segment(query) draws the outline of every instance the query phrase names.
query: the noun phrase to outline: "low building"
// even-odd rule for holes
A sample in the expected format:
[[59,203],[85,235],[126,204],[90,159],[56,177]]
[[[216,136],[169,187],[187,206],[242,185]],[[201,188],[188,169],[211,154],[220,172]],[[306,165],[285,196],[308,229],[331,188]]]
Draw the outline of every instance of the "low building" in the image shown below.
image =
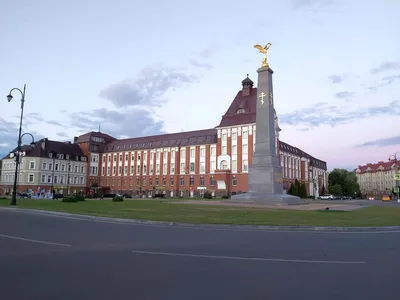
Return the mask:
[[[86,176],[88,161],[81,148],[77,145],[70,142],[64,143],[65,142],[52,141],[45,138],[36,143],[33,147],[29,146],[22,146],[18,176],[18,183],[17,192],[51,193],[54,189],[55,193],[70,194],[85,191],[87,183]],[[3,170],[1,175],[0,188],[0,193],[11,194],[13,190],[16,162],[15,158],[16,148],[3,158]]]
[[389,161],[385,162],[380,160],[378,163],[369,163],[365,165],[361,165],[356,169],[354,171],[357,177],[361,192],[364,197],[373,197],[379,199],[384,195],[391,195],[393,190],[396,186],[396,182],[395,175],[399,169],[399,162]]

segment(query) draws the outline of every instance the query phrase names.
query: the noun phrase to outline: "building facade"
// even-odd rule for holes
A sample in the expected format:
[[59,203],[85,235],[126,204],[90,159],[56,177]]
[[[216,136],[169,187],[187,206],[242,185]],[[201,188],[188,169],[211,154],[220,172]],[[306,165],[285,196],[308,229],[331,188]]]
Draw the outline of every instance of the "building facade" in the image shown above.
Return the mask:
[[[50,194],[53,190],[57,193],[66,194],[66,195],[85,191],[87,186],[86,177],[88,166],[87,158],[79,146],[70,142],[66,143],[42,139],[34,147],[28,146],[23,146],[20,161],[17,183],[18,183],[17,192],[26,192],[42,194]],[[3,159],[3,167],[0,184],[0,194],[11,194],[13,190],[16,163],[15,156],[16,149]]]
[[378,199],[385,195],[391,195],[393,190],[396,186],[395,174],[398,173],[399,167],[399,162],[391,161],[386,162],[382,161],[374,164],[370,163],[365,165],[360,166],[356,169],[354,171],[357,177],[360,186],[360,190],[363,196],[368,197],[373,197],[376,199]]
[[[256,101],[257,89],[253,87],[253,82],[247,77],[242,83],[242,88],[238,93],[217,127],[211,129],[126,139],[117,139],[100,132],[92,132],[75,138],[75,143],[79,145],[91,163],[88,172],[88,189],[95,184],[111,192],[130,193],[143,193],[149,196],[159,191],[169,196],[201,196],[206,190],[214,194],[241,193],[247,191],[248,175],[249,166],[251,166],[255,143],[256,127]],[[306,184],[309,195],[320,192],[323,186],[327,190],[327,166],[325,162],[314,157],[299,149],[279,140],[279,131],[278,118],[276,117],[277,148],[284,177],[284,189],[288,189],[291,183],[297,179]]]

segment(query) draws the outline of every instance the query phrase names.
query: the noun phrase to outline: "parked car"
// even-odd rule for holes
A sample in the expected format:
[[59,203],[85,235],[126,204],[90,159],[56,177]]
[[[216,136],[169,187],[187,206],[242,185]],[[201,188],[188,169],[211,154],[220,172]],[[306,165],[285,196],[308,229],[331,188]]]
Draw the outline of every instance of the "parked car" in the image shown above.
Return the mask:
[[323,200],[333,200],[336,198],[332,195],[330,194],[327,194],[320,196],[320,199]]

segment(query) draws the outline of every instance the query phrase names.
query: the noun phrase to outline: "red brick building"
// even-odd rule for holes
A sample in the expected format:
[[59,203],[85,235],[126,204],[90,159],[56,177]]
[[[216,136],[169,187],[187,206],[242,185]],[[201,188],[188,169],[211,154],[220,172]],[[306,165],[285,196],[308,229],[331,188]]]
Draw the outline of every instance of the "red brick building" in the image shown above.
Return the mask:
[[[252,154],[254,149],[256,130],[256,104],[257,90],[250,79],[246,78],[242,83],[242,88],[237,94],[218,126],[211,129],[126,139],[117,139],[100,132],[92,132],[76,138],[74,142],[80,145],[85,155],[89,156],[88,179],[89,187],[93,183],[114,192],[133,193],[144,192],[148,194],[159,192],[165,193],[169,196],[192,196],[201,195],[205,191],[209,191],[215,194],[236,193],[246,192],[248,188],[247,183],[248,169],[252,162]],[[308,193],[313,194],[313,180],[317,182],[319,189],[327,188],[327,167],[326,162],[315,158],[305,152],[282,141],[277,141],[278,145],[280,161],[283,168],[284,180],[284,188],[288,189],[291,183],[297,179],[302,182],[306,183]]]

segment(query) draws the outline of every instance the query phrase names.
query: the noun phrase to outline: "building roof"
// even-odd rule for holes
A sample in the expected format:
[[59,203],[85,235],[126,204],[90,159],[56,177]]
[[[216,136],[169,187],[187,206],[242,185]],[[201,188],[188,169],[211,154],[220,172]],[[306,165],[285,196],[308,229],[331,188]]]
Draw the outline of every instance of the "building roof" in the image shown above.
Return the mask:
[[226,127],[238,125],[255,123],[256,121],[257,88],[250,88],[248,96],[241,90],[238,92],[227,111],[222,117],[221,121],[218,127]]
[[394,170],[395,168],[395,162],[391,161],[383,162],[385,161],[380,161],[377,163],[369,163],[365,165],[361,165],[356,169],[353,171],[359,174],[366,173],[370,173],[382,171],[387,171]]
[[310,166],[321,169],[326,170],[327,170],[327,163],[314,157],[300,149],[296,147],[294,147],[284,142],[280,141],[279,142],[279,150],[287,153],[295,155],[301,157],[308,158],[310,161]]
[[[22,152],[25,152],[24,156],[29,157],[50,157],[50,152],[56,155],[59,154],[69,155],[71,160],[77,157],[86,157],[83,152],[79,145],[68,142],[62,142],[49,140],[45,138],[37,142],[33,147],[29,145],[23,145],[21,148]],[[11,153],[17,152],[17,148],[15,148],[4,158],[9,158]]]
[[92,136],[104,138],[104,139],[109,141],[114,140],[116,140],[117,139],[107,134],[101,132],[97,132],[93,131],[88,133],[87,133],[75,138],[74,143],[81,143],[90,142]]
[[208,129],[204,130],[201,130],[168,134],[134,138],[115,140],[107,145],[106,144],[105,151],[111,151],[130,150],[128,149],[135,150],[150,149],[166,147],[176,147],[193,145],[212,144],[217,143],[217,133],[216,129]]

